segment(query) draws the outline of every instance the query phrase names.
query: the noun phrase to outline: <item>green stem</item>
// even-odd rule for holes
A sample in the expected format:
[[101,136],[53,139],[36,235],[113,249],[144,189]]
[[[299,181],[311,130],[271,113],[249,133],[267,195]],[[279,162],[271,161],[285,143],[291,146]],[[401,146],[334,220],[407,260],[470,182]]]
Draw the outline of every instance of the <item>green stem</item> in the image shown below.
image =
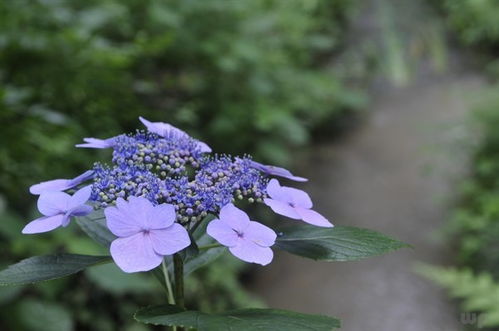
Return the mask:
[[221,247],[223,246],[217,243],[212,243],[214,244],[210,244],[203,246],[199,246],[198,249],[201,250],[206,250],[208,249]]
[[175,300],[174,297],[171,283],[169,278],[169,274],[165,259],[163,259],[162,265],[162,269],[168,294],[168,303],[173,305],[175,304]]
[[200,220],[196,223],[189,229],[189,233],[191,234],[195,233],[194,232],[197,228],[204,220],[205,219],[202,219]]
[[175,297],[176,305],[181,308],[185,308],[184,293],[184,277],[183,262],[181,256],[177,254],[174,254],[173,259],[174,264],[175,286]]

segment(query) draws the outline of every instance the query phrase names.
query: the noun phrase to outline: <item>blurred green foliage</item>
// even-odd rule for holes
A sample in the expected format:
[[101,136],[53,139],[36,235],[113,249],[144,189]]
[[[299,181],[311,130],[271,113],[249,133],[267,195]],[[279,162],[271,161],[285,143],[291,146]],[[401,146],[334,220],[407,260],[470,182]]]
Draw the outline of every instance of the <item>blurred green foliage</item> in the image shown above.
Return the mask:
[[[477,139],[477,144],[473,153],[469,178],[462,185],[461,197],[452,220],[449,225],[450,232],[459,236],[458,249],[459,263],[472,267],[476,271],[490,271],[495,278],[499,277],[499,206],[499,129],[499,86],[497,82],[499,78],[499,70],[488,70],[492,83],[473,113],[473,117],[471,127]],[[448,0],[441,2],[437,2],[446,17],[452,32],[467,46],[472,46],[488,59],[481,63],[488,69],[493,69],[499,62],[499,3],[491,0]]]
[[[256,0],[248,1],[214,0],[17,0],[0,2],[0,185],[0,251],[0,267],[25,257],[62,251],[86,254],[101,254],[103,249],[86,239],[75,226],[36,236],[20,236],[22,225],[37,215],[30,207],[36,199],[26,191],[31,184],[54,178],[71,178],[92,166],[94,161],[109,154],[109,151],[77,150],[73,146],[85,137],[105,138],[141,127],[137,116],[171,123],[206,141],[219,152],[252,153],[261,160],[283,164],[289,160],[291,149],[307,143],[312,129],[319,124],[332,123],[363,103],[362,95],[346,85],[327,63],[340,51],[345,24],[355,2],[347,0]],[[138,275],[125,275],[108,266],[91,268],[83,274],[34,287],[0,288],[0,330],[49,330],[49,325],[58,330],[112,330],[139,331],[147,328],[133,322],[130,316],[138,306],[165,302],[164,292],[155,281]],[[215,310],[261,304],[243,290],[237,278],[244,264],[225,256],[221,261],[196,273],[188,286],[191,307]]]
[[84,1],[54,0],[18,0],[0,2],[0,120],[3,126],[0,136],[0,188],[11,202],[18,203],[25,200],[26,187],[31,183],[52,178],[70,177],[91,166],[90,156],[95,152],[75,151],[73,146],[86,136],[107,137],[140,127],[137,116],[173,123],[197,137],[204,139],[219,152],[252,153],[266,161],[284,163],[288,160],[290,148],[305,144],[314,125],[335,119],[362,101],[358,94],[346,88],[340,79],[318,60],[323,54],[331,54],[339,49],[343,24],[351,6],[348,0],[257,0],[251,1],[199,0],[96,0]]
[[422,265],[417,267],[418,272],[446,289],[451,297],[460,299],[463,312],[469,313],[474,312],[478,312],[481,314],[479,318],[475,318],[473,325],[465,326],[465,330],[496,330],[499,325],[499,285],[489,273],[474,274],[471,270],[467,269],[445,268]]
[[499,36],[499,2],[492,0],[431,0],[436,4],[441,7],[447,17],[448,22],[452,29],[456,32],[459,39],[468,45],[484,47],[498,48]]
[[460,42],[465,46],[472,47],[475,59],[479,59],[483,65],[484,72],[488,74],[491,79],[497,81],[499,78],[499,2],[492,0],[450,0],[440,1],[431,0],[441,9],[446,18],[448,25],[457,37]]
[[[472,171],[469,178],[463,183],[460,201],[449,226],[450,231],[459,235],[459,242],[458,257],[461,263],[471,267],[475,270],[491,272],[495,277],[499,277],[499,218],[499,130],[499,96],[494,92],[474,113],[473,129],[479,134],[479,142],[472,159]],[[493,90],[498,91],[496,86]]]
[[499,129],[499,2],[491,0],[455,0],[435,1],[431,0],[441,8],[452,31],[465,46],[471,47],[482,61],[478,61],[488,75],[492,82],[480,105],[475,109],[470,127],[475,134],[477,143],[473,152],[469,177],[462,185],[460,196],[453,216],[447,227],[449,234],[455,241],[458,263],[462,269],[422,268],[422,273],[439,284],[448,289],[451,296],[462,299],[463,308],[467,311],[476,311],[484,313],[483,324],[499,331],[499,309],[496,302],[499,288]]

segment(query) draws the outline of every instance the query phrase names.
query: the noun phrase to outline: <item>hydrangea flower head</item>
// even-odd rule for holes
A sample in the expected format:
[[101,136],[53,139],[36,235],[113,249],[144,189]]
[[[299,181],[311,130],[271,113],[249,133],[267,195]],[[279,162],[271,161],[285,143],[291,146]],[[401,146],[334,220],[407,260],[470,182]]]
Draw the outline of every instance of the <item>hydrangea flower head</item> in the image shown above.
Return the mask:
[[207,233],[221,244],[228,247],[230,252],[235,256],[244,261],[264,265],[269,264],[273,258],[273,253],[270,247],[274,244],[277,236],[273,230],[263,224],[250,220],[247,214],[232,204],[228,204],[221,209],[219,218],[211,221],[207,228]]
[[91,192],[91,186],[87,186],[75,192],[73,196],[71,196],[66,193],[54,191],[43,192],[38,199],[38,209],[44,216],[34,220],[27,224],[21,232],[25,234],[30,234],[46,232],[50,231],[61,226],[65,227],[68,225],[72,216],[84,216],[92,212],[93,208],[85,204],[89,200]]
[[[147,130],[105,139],[87,138],[78,147],[112,149],[111,163],[95,163],[92,169],[73,179],[58,179],[33,185],[30,189],[31,193],[40,195],[37,207],[44,216],[31,222],[23,229],[23,233],[34,233],[50,231],[61,226],[67,226],[72,216],[84,216],[94,209],[86,204],[87,199],[95,209],[104,209],[107,227],[117,238],[111,243],[110,252],[116,264],[125,272],[147,271],[158,267],[165,257],[181,251],[192,243],[188,231],[205,222],[208,215],[217,217],[208,224],[207,233],[230,251],[235,256],[243,261],[265,265],[271,262],[273,255],[271,247],[275,243],[276,235],[272,229],[258,222],[252,221],[246,213],[234,205],[240,202],[264,203],[272,208],[273,212],[319,226],[332,227],[331,223],[320,214],[312,210],[312,203],[307,193],[294,188],[281,186],[273,175],[296,181],[307,181],[283,168],[258,163],[247,155],[240,157],[228,155],[208,154],[212,151],[206,144],[191,137],[185,132],[166,123],[149,121],[140,117]],[[79,190],[72,196],[61,191],[74,189],[89,180],[93,183]]]
[[268,183],[267,190],[269,197],[264,199],[265,204],[269,206],[275,213],[294,219],[300,219],[307,223],[318,226],[325,227],[333,227],[333,225],[322,215],[311,209],[313,206],[312,202],[308,194],[304,191],[289,187],[281,186],[276,179],[273,179]]
[[142,197],[130,197],[128,202],[121,198],[117,199],[116,207],[107,207],[105,211],[107,226],[112,233],[118,237],[111,244],[110,251],[115,263],[125,272],[131,272],[148,271],[160,265],[165,255],[171,255],[189,246],[191,242],[188,234],[185,228],[175,222],[176,218],[174,205],[168,204],[162,204],[154,206],[150,201]]

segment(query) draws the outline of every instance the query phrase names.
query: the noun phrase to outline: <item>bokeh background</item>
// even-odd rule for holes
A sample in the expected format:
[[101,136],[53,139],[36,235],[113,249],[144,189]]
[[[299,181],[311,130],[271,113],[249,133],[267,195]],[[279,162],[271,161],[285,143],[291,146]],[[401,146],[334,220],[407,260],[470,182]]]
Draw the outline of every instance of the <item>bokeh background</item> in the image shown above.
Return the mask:
[[[328,265],[310,263],[281,254],[269,268],[247,266],[228,256],[196,273],[187,283],[188,305],[208,311],[264,305],[335,316],[344,319],[344,330],[444,330],[477,329],[479,320],[492,330],[499,328],[499,141],[499,3],[493,0],[233,0],[17,0],[0,2],[0,268],[32,255],[60,252],[99,254],[104,252],[74,227],[35,236],[21,236],[22,225],[36,217],[36,198],[27,192],[30,184],[54,178],[72,178],[108,156],[107,151],[79,150],[73,147],[85,137],[105,138],[140,128],[138,117],[168,122],[209,143],[218,153],[251,154],[259,161],[290,167],[297,173],[313,180],[304,187],[311,192],[317,207],[336,224],[362,226],[384,232],[412,244],[414,249],[365,262]],[[155,280],[143,274],[126,275],[111,266],[98,266],[73,277],[32,286],[0,289],[0,330],[31,330],[114,330],[137,331],[154,329],[134,322],[131,316],[139,306],[162,303],[165,297]],[[462,318],[464,312],[484,317],[473,322]],[[450,290],[448,295],[435,284]]]

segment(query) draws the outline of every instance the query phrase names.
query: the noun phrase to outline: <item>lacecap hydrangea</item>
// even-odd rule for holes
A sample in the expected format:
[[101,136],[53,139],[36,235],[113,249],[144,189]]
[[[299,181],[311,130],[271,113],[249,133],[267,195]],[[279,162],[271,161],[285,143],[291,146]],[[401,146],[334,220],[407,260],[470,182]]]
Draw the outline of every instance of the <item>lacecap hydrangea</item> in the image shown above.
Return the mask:
[[82,148],[112,149],[112,158],[109,164],[95,163],[93,168],[72,179],[57,179],[33,185],[30,189],[31,194],[39,195],[38,208],[43,216],[27,224],[22,233],[30,234],[45,232],[69,225],[72,218],[86,215],[103,208],[108,229],[117,237],[110,245],[111,257],[124,272],[148,271],[159,266],[165,256],[172,255],[190,246],[194,229],[207,219],[211,219],[206,228],[206,233],[242,261],[264,265],[271,262],[273,255],[272,248],[278,235],[271,228],[251,218],[237,206],[242,201],[264,204],[277,214],[317,226],[332,227],[331,223],[320,214],[312,209],[312,201],[307,193],[298,189],[281,185],[275,177],[301,182],[308,180],[297,176],[283,168],[266,165],[257,162],[247,155],[236,157],[229,155],[214,154],[208,145],[191,137],[185,132],[166,123],[150,121],[140,118],[146,129],[130,134],[124,134],[106,139],[84,138],[84,143],[75,146]]

